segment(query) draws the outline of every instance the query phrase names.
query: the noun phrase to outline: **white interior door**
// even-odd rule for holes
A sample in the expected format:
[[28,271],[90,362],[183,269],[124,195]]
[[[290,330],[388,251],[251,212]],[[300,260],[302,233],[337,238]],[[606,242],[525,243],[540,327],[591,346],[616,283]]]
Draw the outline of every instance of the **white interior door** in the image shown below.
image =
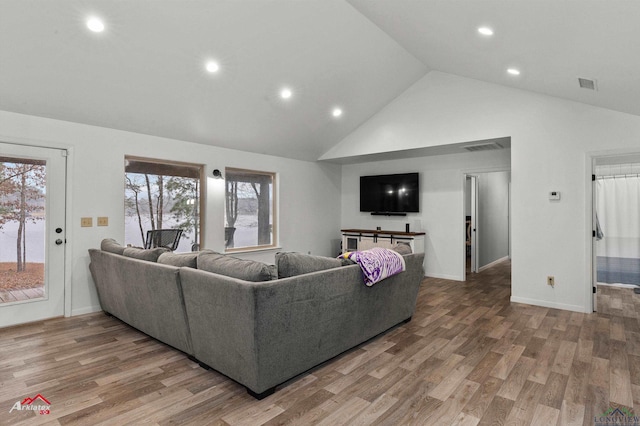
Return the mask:
[[62,150],[0,143],[0,327],[24,323],[64,315],[65,250],[66,151]]
[[478,273],[478,240],[477,236],[478,234],[477,230],[478,218],[478,180],[477,176],[471,176],[471,273]]
[[598,242],[596,234],[597,226],[596,212],[597,200],[597,190],[595,170],[595,166],[592,164],[592,212],[592,252],[591,250],[592,257],[591,261],[592,271],[591,275],[592,279],[592,309],[595,313],[597,310],[597,242]]

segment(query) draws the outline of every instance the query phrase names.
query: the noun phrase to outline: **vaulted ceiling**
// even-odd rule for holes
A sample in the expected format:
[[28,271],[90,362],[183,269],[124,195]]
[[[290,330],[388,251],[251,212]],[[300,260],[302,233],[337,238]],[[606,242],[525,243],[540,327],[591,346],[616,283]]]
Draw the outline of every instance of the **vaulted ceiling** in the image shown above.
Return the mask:
[[[637,46],[640,39],[640,1],[620,0],[393,0],[147,0],[125,1],[101,0],[1,0],[0,5],[0,109],[10,111],[249,151],[314,161],[432,69],[436,70],[640,115],[640,57]],[[95,34],[85,24],[90,15],[103,19],[105,30]],[[577,77],[596,80],[596,91],[579,88]],[[485,37],[476,31],[481,25],[491,28],[495,34]],[[216,61],[220,70],[210,73],[205,68],[208,61]],[[507,68],[518,68],[520,75],[507,74]],[[332,116],[335,108],[343,110],[339,117]],[[283,99],[283,89],[290,90],[290,97]]]

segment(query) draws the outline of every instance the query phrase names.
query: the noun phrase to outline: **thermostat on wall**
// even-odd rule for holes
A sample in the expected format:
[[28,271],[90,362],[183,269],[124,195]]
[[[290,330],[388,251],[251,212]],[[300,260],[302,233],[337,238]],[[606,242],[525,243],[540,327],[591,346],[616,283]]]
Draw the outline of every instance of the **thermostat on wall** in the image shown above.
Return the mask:
[[549,200],[551,200],[555,201],[560,200],[560,192],[558,191],[553,191],[549,192]]

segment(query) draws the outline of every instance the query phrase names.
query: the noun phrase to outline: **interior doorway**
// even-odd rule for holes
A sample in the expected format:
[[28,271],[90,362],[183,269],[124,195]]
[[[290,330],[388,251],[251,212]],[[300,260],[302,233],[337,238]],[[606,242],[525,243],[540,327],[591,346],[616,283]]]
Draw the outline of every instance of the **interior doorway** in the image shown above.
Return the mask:
[[621,300],[634,298],[634,291],[640,294],[640,154],[628,154],[630,155],[597,157],[594,159],[592,180],[593,184],[592,199],[593,233],[592,266],[593,307],[594,311],[598,310],[598,295],[606,298],[612,292],[625,293]]
[[465,276],[482,271],[510,258],[510,171],[500,171],[465,173],[464,203],[465,267]]

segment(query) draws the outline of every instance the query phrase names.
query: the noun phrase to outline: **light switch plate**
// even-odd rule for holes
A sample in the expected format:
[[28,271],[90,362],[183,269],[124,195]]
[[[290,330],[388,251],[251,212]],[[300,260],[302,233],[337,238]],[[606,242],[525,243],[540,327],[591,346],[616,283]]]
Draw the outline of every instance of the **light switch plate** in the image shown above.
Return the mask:
[[82,217],[81,220],[81,227],[92,227],[93,225],[92,217]]
[[108,226],[108,217],[97,217],[97,226]]

